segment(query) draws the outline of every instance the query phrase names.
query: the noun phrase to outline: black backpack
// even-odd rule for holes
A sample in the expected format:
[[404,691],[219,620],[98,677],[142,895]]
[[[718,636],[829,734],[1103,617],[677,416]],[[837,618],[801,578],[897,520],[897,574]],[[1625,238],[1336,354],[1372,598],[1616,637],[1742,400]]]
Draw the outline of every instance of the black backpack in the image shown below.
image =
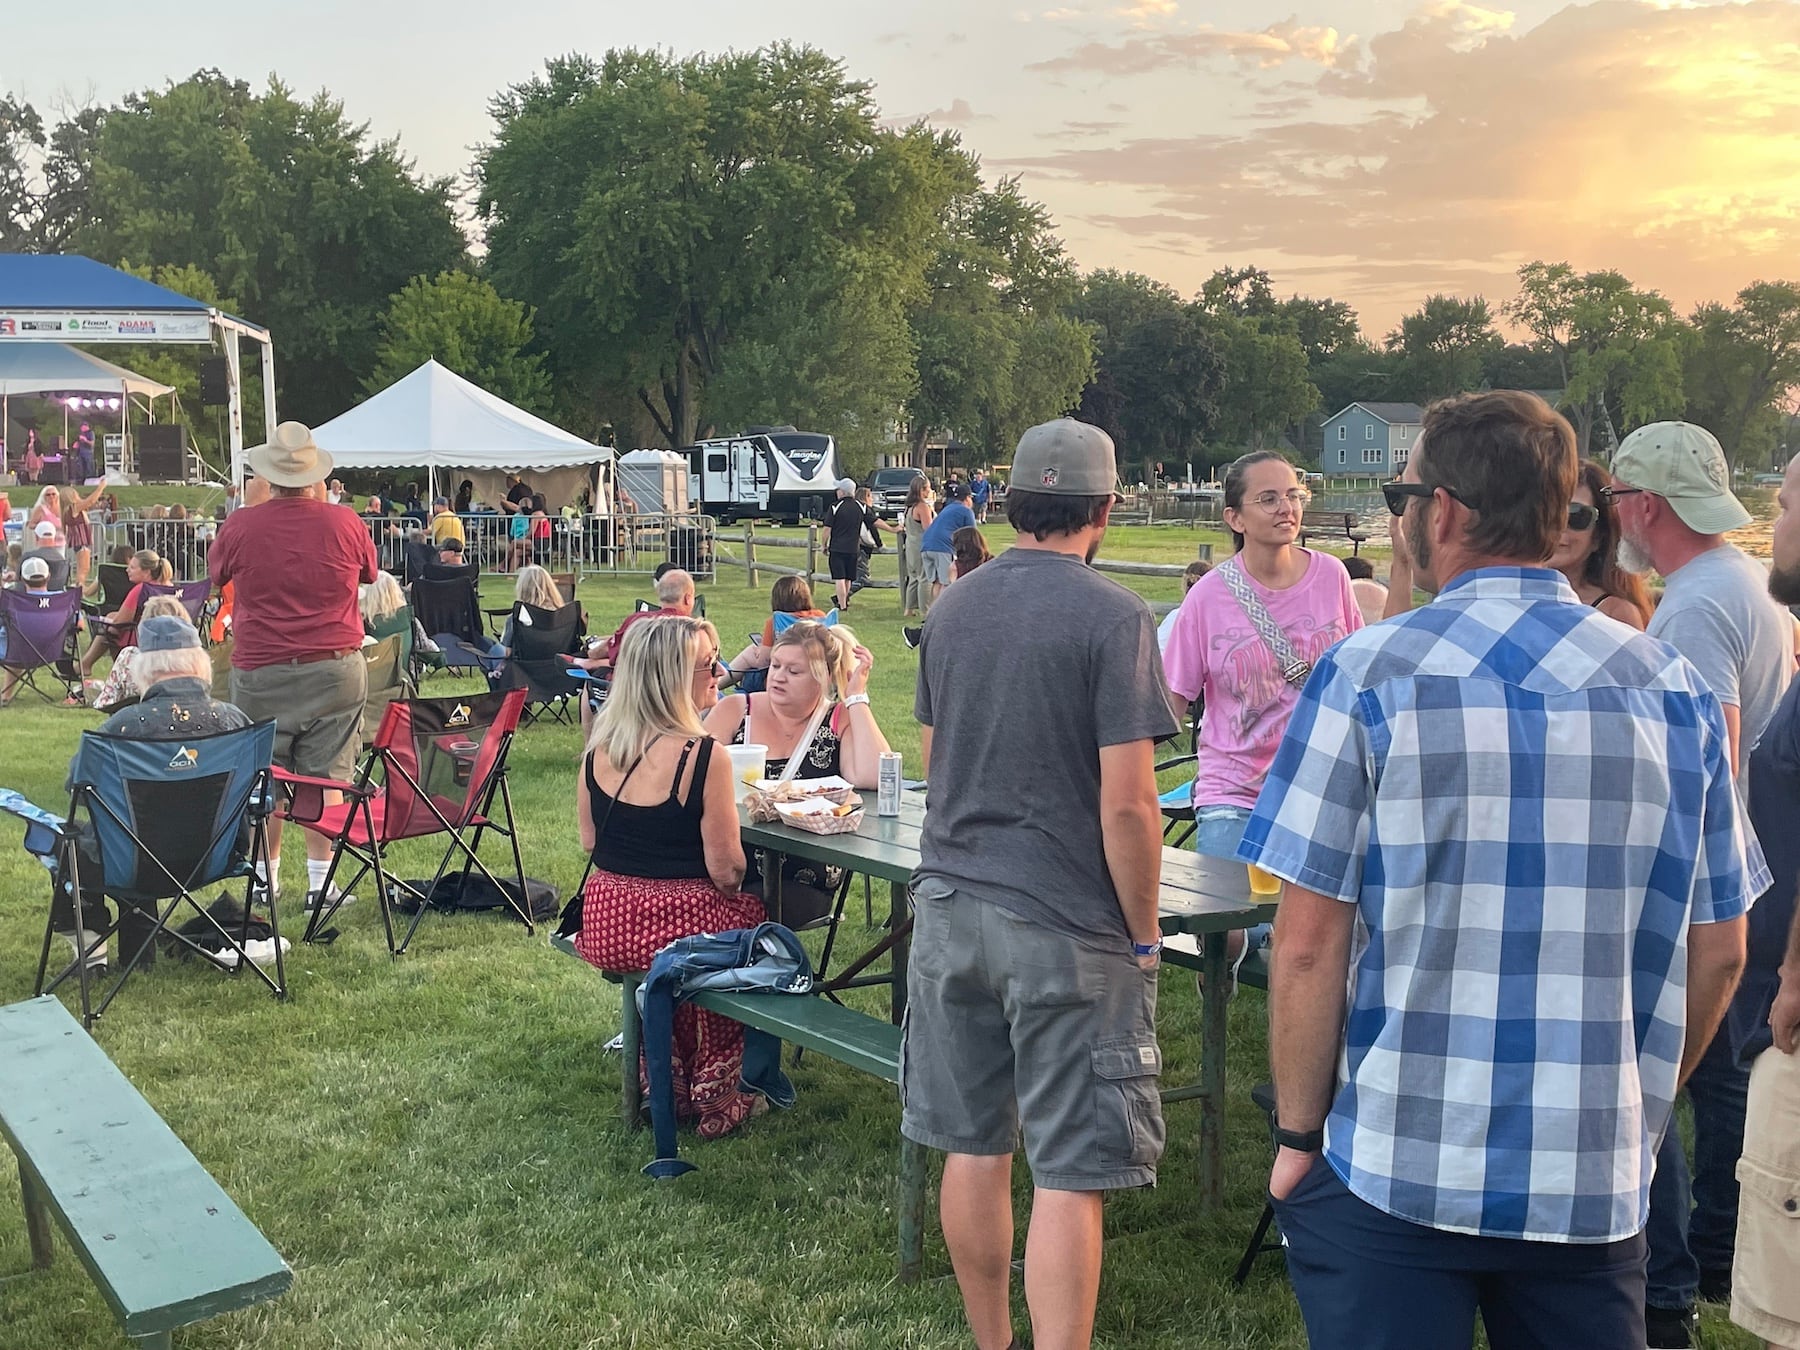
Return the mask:
[[[500,910],[513,915],[513,904],[518,900],[518,882],[504,877],[498,886],[481,872],[471,871],[466,878],[460,873],[450,873],[440,878],[430,894],[428,903],[432,909],[441,912],[476,912]],[[535,921],[555,917],[560,910],[561,901],[555,889],[543,880],[528,877],[525,882],[525,903],[521,906]],[[391,901],[397,910],[409,914],[418,910],[418,901],[408,891],[395,887]],[[407,882],[417,891],[425,891],[425,878]]]

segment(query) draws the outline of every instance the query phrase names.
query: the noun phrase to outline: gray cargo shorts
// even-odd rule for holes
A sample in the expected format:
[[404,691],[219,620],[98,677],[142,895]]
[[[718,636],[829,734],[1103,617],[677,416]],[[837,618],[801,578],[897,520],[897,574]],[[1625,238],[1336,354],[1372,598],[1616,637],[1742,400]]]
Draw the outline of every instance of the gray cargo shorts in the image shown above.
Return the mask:
[[1021,1133],[1035,1186],[1051,1190],[1100,1191],[1152,1185],[1165,1138],[1158,1089],[1161,1055],[1155,1036],[1156,973],[1143,971],[1128,953],[1102,952],[959,889],[945,898],[916,898],[907,1012],[900,1061],[903,1136],[943,1152],[991,1156],[1015,1152]]
[[231,670],[231,701],[255,722],[274,718],[277,724],[274,763],[299,775],[351,780],[360,750],[360,728],[367,687],[366,661],[359,649],[342,655],[300,663],[284,662],[248,670]]

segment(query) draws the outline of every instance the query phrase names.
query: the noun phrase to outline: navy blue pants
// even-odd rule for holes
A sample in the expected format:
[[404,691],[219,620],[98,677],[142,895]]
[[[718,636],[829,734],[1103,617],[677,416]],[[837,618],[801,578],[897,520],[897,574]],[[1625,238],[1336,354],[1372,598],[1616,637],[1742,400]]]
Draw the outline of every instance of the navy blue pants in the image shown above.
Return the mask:
[[1675,1121],[1671,1121],[1658,1154],[1650,1195],[1647,1303],[1663,1309],[1689,1309],[1694,1303],[1701,1271],[1730,1271],[1733,1265],[1738,1208],[1737,1162],[1743,1148],[1749,1069],[1737,1063],[1728,1034],[1721,1028],[1685,1086],[1693,1115],[1694,1158],[1691,1173]]
[[1472,1345],[1475,1317],[1480,1312],[1492,1350],[1569,1346],[1592,1350],[1645,1345],[1643,1234],[1608,1244],[1565,1244],[1479,1237],[1436,1230],[1393,1217],[1354,1196],[1321,1157],[1287,1200],[1275,1204],[1286,1246],[1290,1278],[1305,1319],[1311,1350],[1464,1350]]

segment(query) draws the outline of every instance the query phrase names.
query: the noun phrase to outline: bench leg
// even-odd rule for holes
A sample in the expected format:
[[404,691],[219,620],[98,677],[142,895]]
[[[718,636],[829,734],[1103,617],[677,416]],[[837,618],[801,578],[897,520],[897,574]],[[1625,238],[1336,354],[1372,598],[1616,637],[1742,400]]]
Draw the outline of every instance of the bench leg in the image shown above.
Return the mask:
[[1202,995],[1202,1060],[1197,1095],[1201,1103],[1199,1129],[1199,1187],[1202,1210],[1217,1209],[1223,1202],[1223,1121],[1226,1086],[1225,1064],[1228,1012],[1226,933],[1204,933],[1200,940],[1205,986]]
[[902,1284],[916,1284],[921,1277],[923,1236],[928,1168],[925,1147],[903,1137],[901,1143],[898,1206],[899,1238],[899,1279]]
[[622,1037],[621,1072],[621,1118],[628,1131],[641,1128],[642,1104],[639,1071],[641,1055],[641,1029],[636,996],[640,981],[634,974],[624,974],[622,981],[621,1033]]
[[143,1350],[172,1350],[172,1331],[164,1331],[144,1336],[133,1338],[136,1345]]
[[22,1162],[19,1171],[24,1212],[33,1267],[40,1269],[49,1267],[52,1262],[52,1225],[50,1213],[41,1190]]

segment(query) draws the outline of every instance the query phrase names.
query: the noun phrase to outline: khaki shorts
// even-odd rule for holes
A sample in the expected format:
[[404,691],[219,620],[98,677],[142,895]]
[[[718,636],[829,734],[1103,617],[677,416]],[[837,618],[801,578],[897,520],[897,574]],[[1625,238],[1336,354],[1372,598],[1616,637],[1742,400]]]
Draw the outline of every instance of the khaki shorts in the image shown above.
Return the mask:
[[921,552],[922,575],[926,581],[948,586],[953,581],[953,554],[934,552]]
[[1740,1194],[1731,1306],[1731,1320],[1772,1345],[1800,1350],[1800,1059],[1771,1048],[1756,1056],[1751,1073],[1742,1156],[1737,1165]]
[[1034,1182],[1040,1189],[1098,1191],[1152,1185],[1165,1140],[1157,1083],[1162,1061],[1154,1030],[1156,974],[1143,971],[1129,954],[1096,950],[962,890],[943,897],[916,899],[907,1014],[900,1061],[903,1135],[911,1141],[946,1152],[995,1157],[1015,1152],[1021,1133]]
[[345,655],[300,664],[280,663],[250,670],[232,669],[230,700],[255,722],[274,718],[277,726],[274,763],[299,775],[350,780],[360,751],[360,726],[366,695],[366,662],[360,650]]

